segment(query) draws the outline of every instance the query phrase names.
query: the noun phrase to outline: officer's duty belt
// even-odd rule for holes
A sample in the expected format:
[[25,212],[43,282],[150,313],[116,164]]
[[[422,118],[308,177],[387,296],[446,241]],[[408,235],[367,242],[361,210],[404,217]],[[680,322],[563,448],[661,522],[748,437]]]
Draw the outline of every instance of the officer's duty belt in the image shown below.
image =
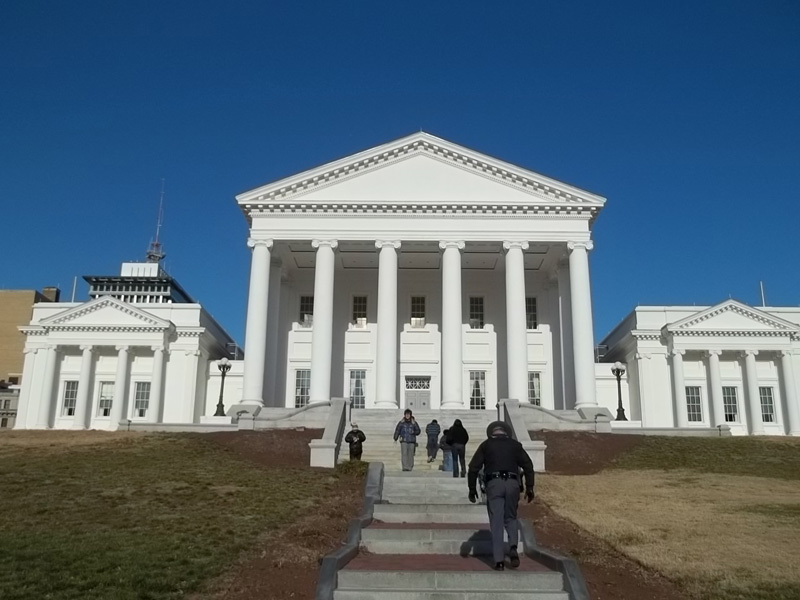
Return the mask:
[[510,479],[517,480],[518,478],[517,474],[505,471],[496,472],[492,473],[486,475],[486,480],[501,479],[506,480]]

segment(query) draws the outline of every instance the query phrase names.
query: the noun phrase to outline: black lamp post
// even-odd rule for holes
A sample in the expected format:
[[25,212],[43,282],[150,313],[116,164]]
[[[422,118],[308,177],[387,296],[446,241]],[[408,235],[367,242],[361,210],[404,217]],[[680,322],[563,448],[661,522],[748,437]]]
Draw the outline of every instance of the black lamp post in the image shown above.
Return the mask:
[[627,421],[622,403],[621,382],[621,378],[625,371],[623,364],[619,362],[615,362],[611,370],[617,381],[618,395],[618,404],[616,421]]
[[225,377],[232,366],[228,358],[224,357],[218,361],[217,365],[221,373],[221,384],[219,398],[214,417],[222,417],[226,416],[223,401]]

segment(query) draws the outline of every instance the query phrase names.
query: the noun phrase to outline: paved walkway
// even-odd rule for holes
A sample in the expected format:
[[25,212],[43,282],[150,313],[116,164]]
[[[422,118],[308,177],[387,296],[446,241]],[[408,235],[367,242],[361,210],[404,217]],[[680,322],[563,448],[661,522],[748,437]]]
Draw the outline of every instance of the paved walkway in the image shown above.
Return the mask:
[[424,471],[406,473],[387,471],[384,479],[383,502],[375,507],[375,522],[363,531],[361,553],[339,573],[336,600],[568,600],[562,575],[524,556],[520,545],[521,563],[520,567],[499,572],[492,570],[491,546],[485,505],[474,505],[468,502],[466,480],[447,474]]

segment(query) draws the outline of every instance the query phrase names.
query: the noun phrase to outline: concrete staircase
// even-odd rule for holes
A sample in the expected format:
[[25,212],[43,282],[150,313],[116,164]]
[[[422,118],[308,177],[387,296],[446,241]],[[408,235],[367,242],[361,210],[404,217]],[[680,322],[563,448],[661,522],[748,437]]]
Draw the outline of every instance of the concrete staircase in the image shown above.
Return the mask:
[[[436,462],[427,463],[426,438],[424,431],[427,424],[436,419],[443,430],[450,427],[455,419],[460,419],[470,435],[470,441],[466,448],[466,457],[467,463],[477,447],[486,437],[486,427],[497,418],[495,410],[415,410],[414,415],[422,432],[418,439],[418,447],[416,453],[414,470],[419,471],[439,471],[442,464],[442,451],[438,452]],[[354,409],[351,413],[351,422],[356,422],[367,438],[361,460],[369,462],[383,462],[387,471],[401,470],[400,447],[393,440],[393,435],[396,425],[402,418],[402,410]],[[340,463],[349,459],[349,449],[347,444],[342,443],[338,459]]]
[[524,556],[520,542],[521,564],[519,568],[498,572],[492,570],[491,544],[485,504],[469,504],[466,480],[443,473],[422,470],[409,472],[387,470],[384,479],[382,502],[374,506],[374,522],[362,531],[362,546],[359,555],[339,571],[335,600],[569,600],[562,574]]

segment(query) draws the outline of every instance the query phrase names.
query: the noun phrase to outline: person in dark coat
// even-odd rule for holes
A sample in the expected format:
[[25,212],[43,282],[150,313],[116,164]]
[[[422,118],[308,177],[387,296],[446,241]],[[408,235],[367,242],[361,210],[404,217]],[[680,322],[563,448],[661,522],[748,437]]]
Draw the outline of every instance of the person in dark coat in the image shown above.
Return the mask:
[[505,546],[504,531],[507,535],[510,547],[509,551],[510,565],[513,569],[519,566],[517,513],[520,494],[520,468],[524,473],[526,499],[530,503],[534,497],[534,476],[533,463],[521,443],[511,437],[509,427],[503,421],[494,421],[487,429],[488,439],[481,443],[469,464],[468,490],[470,502],[475,503],[478,498],[476,486],[479,473],[483,468],[486,491],[486,496],[492,541],[492,551],[495,570],[504,571]]
[[452,472],[452,449],[446,440],[449,433],[449,429],[445,429],[442,434],[439,444],[439,448],[442,450],[443,462],[440,469],[446,472]]
[[414,456],[417,444],[416,439],[421,432],[420,428],[415,419],[411,410],[406,408],[403,419],[397,425],[393,437],[395,442],[400,441],[401,451],[401,462],[403,471],[412,471],[414,464]]
[[447,438],[447,442],[451,447],[453,462],[453,477],[459,477],[459,463],[460,465],[460,477],[466,477],[465,452],[465,447],[469,440],[469,436],[460,419],[456,419],[453,425],[449,429]]
[[427,442],[428,462],[430,463],[434,461],[438,452],[439,440],[439,435],[442,429],[435,418],[426,427],[425,431],[427,438]]
[[365,434],[359,429],[357,424],[354,421],[351,425],[352,428],[345,438],[345,442],[348,443],[350,451],[350,460],[361,460],[363,449],[362,445],[366,438]]

